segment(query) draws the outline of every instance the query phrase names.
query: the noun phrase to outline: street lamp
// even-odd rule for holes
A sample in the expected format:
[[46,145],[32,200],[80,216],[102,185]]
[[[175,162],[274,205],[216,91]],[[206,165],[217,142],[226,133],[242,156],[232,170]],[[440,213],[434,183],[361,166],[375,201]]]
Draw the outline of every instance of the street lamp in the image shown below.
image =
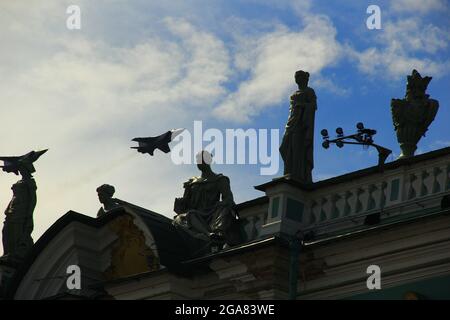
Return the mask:
[[378,165],[381,169],[387,158],[393,151],[378,145],[373,142],[373,137],[377,132],[376,130],[372,129],[365,128],[363,123],[359,122],[356,126],[357,130],[357,134],[345,135],[343,130],[340,126],[336,130],[336,139],[330,139],[327,128],[320,131],[323,139],[322,148],[328,149],[330,145],[334,143],[337,147],[342,148],[346,144],[362,145],[366,148],[372,146],[376,148],[378,152]]

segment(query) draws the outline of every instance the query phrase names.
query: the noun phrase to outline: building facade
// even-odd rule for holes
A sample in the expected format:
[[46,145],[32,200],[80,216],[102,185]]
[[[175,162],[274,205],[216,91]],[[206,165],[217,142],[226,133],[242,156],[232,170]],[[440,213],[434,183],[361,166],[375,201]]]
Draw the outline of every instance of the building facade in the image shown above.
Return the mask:
[[[372,167],[304,186],[285,175],[254,188],[261,191],[261,197],[237,205],[243,239],[241,244],[217,252],[194,258],[178,235],[170,218],[126,202],[120,207],[99,218],[93,218],[70,211],[53,224],[36,243],[24,263],[19,266],[0,266],[1,279],[4,290],[2,294],[5,299],[313,299],[450,299],[450,147],[413,157],[397,160],[381,167]],[[82,287],[74,289],[68,286],[70,275],[67,271],[70,266],[79,266]],[[378,277],[380,288],[369,289],[372,276]],[[373,267],[381,272],[372,274]]]

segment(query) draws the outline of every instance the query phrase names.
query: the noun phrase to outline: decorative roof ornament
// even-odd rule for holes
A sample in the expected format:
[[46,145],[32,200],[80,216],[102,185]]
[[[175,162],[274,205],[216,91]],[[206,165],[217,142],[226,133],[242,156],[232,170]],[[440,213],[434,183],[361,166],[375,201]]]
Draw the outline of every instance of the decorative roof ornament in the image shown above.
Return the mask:
[[426,94],[426,90],[432,78],[433,77],[422,77],[418,71],[414,69],[411,75],[407,77],[406,95],[404,99],[391,99],[391,110],[394,128],[396,132],[398,141],[402,152],[399,158],[412,157],[417,148],[417,144],[422,136],[425,136],[425,134],[436,115],[439,107],[438,101],[433,99],[429,99],[429,95]]

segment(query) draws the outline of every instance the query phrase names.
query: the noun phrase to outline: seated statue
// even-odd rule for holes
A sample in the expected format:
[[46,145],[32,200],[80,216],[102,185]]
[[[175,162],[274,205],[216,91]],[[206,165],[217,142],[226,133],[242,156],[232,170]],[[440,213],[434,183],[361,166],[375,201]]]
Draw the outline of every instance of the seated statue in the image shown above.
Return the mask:
[[173,224],[187,239],[197,243],[197,245],[220,249],[227,245],[234,245],[240,242],[239,232],[237,226],[238,219],[237,214],[234,209],[235,204],[231,190],[229,178],[221,174],[217,174],[212,171],[210,165],[213,156],[206,151],[202,151],[197,156],[197,167],[201,172],[201,176],[190,178],[184,185],[184,194],[182,198],[175,198],[174,211],[178,214],[174,219]]
[[99,210],[97,214],[97,218],[102,216],[104,215],[111,210],[116,208],[120,206],[115,200],[113,197],[115,190],[114,186],[108,185],[109,184],[104,184],[99,187],[95,190],[97,191],[99,200],[103,205]]

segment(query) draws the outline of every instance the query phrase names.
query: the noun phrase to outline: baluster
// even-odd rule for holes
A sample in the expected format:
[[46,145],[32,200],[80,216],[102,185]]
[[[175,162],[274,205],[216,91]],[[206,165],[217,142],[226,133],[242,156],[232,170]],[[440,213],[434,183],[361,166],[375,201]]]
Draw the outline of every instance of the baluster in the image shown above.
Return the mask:
[[450,188],[450,164],[448,164],[446,169],[445,180],[445,190],[449,190]]
[[345,197],[344,206],[344,211],[343,209],[344,216],[347,216],[351,214],[352,212],[352,208],[350,204],[351,198],[354,198],[354,193],[350,191],[346,191],[345,194],[344,199]]
[[331,219],[334,219],[339,217],[340,215],[340,211],[338,207],[337,203],[341,198],[342,197],[338,194],[335,194],[331,196]]
[[356,192],[356,204],[355,213],[360,213],[363,209],[362,195],[363,196],[365,192],[366,191],[362,188],[358,188]]
[[377,186],[373,184],[370,184],[368,188],[368,197],[367,206],[367,210],[371,210],[376,208],[377,206],[376,199],[378,199],[377,193],[379,190]]
[[313,200],[312,199],[311,205],[310,220],[310,224],[314,224],[315,223],[319,220],[318,216],[319,214],[318,209],[318,205],[317,201]]
[[433,183],[432,194],[441,192],[442,188],[441,180],[441,176],[443,176],[443,168],[441,167],[437,167],[433,168]]
[[380,185],[380,190],[381,190],[380,194],[379,203],[379,207],[381,210],[385,207],[387,195],[387,187],[388,185],[386,181],[383,181]]
[[425,196],[432,190],[431,185],[431,176],[429,172],[427,170],[423,170],[421,173],[421,177],[420,194],[421,197]]
[[326,221],[328,218],[327,212],[325,207],[328,201],[328,199],[324,197],[321,200],[321,206],[320,217],[320,221]]
[[408,189],[408,193],[407,198],[409,200],[415,198],[417,193],[414,187],[415,182],[417,179],[416,175],[414,174],[410,174],[409,177],[408,181],[409,181]]

